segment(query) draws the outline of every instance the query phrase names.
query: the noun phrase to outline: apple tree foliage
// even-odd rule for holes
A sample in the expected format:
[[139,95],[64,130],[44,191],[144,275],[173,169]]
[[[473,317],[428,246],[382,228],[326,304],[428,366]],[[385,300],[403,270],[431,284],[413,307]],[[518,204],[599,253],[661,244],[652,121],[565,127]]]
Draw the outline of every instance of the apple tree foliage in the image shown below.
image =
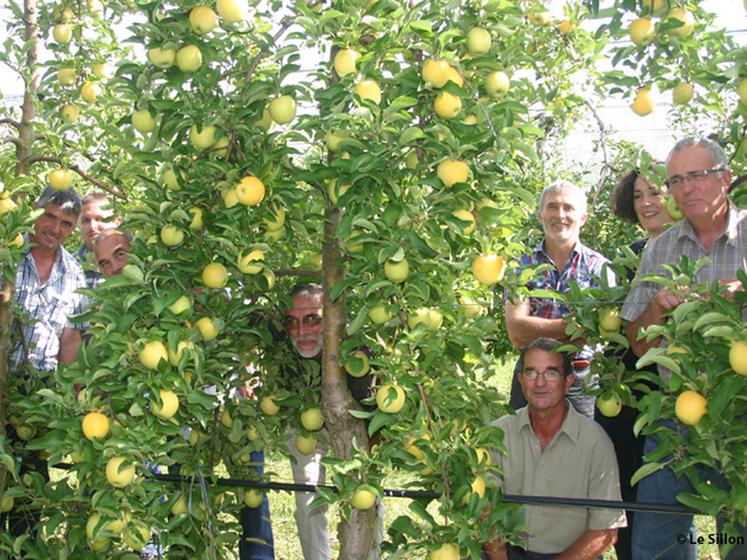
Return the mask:
[[[74,466],[48,483],[34,472],[22,476],[6,439],[3,450],[5,486],[21,507],[41,512],[39,534],[0,538],[0,549],[40,557],[76,557],[127,557],[154,533],[171,552],[213,558],[233,555],[240,533],[237,518],[244,494],[212,484],[218,474],[251,479],[250,451],[285,453],[287,425],[308,436],[298,417],[308,407],[322,406],[329,433],[328,476],[340,493],[322,492],[319,499],[342,504],[341,558],[364,558],[371,539],[372,514],[351,509],[349,499],[361,483],[383,489],[387,468],[410,474],[415,487],[438,491],[442,498],[413,500],[409,512],[390,525],[386,548],[402,558],[450,543],[476,556],[481,542],[497,537],[516,539],[521,517],[517,507],[500,503],[500,489],[475,490],[496,468],[485,463],[480,448],[501,447],[501,434],[488,424],[503,412],[502,398],[488,381],[511,348],[502,325],[502,288],[521,294],[525,278],[508,269],[501,284],[482,285],[471,272],[472,262],[480,254],[496,254],[509,263],[539,238],[534,215],[537,191],[568,172],[556,164],[559,144],[576,121],[606,95],[629,96],[637,87],[654,83],[663,90],[684,79],[697,84],[692,104],[672,110],[673,123],[701,131],[700,113],[707,110],[734,156],[735,170],[744,165],[744,107],[734,100],[744,55],[693,1],[696,29],[686,38],[666,32],[679,22],[656,14],[659,36],[645,49],[618,43],[632,14],[646,15],[647,6],[631,1],[617,2],[596,32],[586,31],[581,23],[600,14],[594,3],[568,5],[564,22],[552,18],[540,2],[398,2],[391,0],[243,4],[219,0],[217,26],[202,34],[191,29],[191,2],[52,2],[37,4],[12,4],[3,60],[27,81],[23,108],[7,107],[1,121],[10,135],[1,145],[0,177],[19,208],[3,212],[1,258],[6,299],[22,247],[12,244],[34,219],[31,205],[51,168],[71,167],[79,191],[106,190],[135,238],[128,268],[92,292],[86,339],[77,362],[46,377],[9,378],[0,412],[29,436],[25,449]],[[311,361],[289,379],[293,353],[279,334],[291,284],[309,280],[325,282],[325,374]],[[592,245],[609,254],[634,236],[612,225],[605,204],[616,175],[641,157],[635,148],[614,146],[601,130],[599,150],[605,153],[601,178],[569,170],[593,189]],[[370,348],[370,369],[381,382],[398,384],[406,393],[405,409],[396,414],[357,410],[339,384],[343,365],[360,366],[354,351]],[[599,302],[620,301],[626,288],[604,288],[597,294],[578,294],[578,322],[594,330]],[[687,502],[709,513],[721,508],[738,522],[744,496],[715,496],[704,494]],[[714,463],[727,456],[694,430],[678,457],[695,465],[705,452]],[[123,489],[110,486],[104,472],[113,455],[137,466],[137,480]],[[111,434],[90,442],[81,433],[81,418],[96,409],[111,418]],[[642,403],[641,427],[659,414],[672,417],[671,396],[656,391]],[[428,59],[443,59],[452,69],[451,80],[439,88],[424,82],[421,70]],[[299,109],[287,124],[273,124],[267,105],[280,95],[291,95]],[[468,165],[468,178],[447,187],[436,171],[443,160],[461,160]],[[248,379],[259,376],[256,397],[272,397],[280,412],[268,415],[256,399],[236,396]],[[174,391],[180,403],[171,420],[152,414],[160,390]],[[151,370],[139,357],[149,341],[162,341],[170,355]],[[604,390],[637,382],[608,361],[602,365]],[[207,287],[202,271],[215,262],[228,272],[225,287]],[[360,54],[351,73],[335,72],[333,58],[344,48]],[[468,50],[468,31],[484,27],[492,38],[487,50]],[[184,484],[162,483],[148,476],[153,464],[185,476]],[[746,390],[719,371],[708,386],[720,393]],[[462,105],[453,118],[437,117],[433,104],[437,97]],[[401,283],[387,278],[383,265],[408,262],[409,274]],[[713,425],[744,414],[743,405],[724,403]],[[135,111],[148,111],[156,129],[141,133],[133,127]],[[497,94],[487,77],[505,71],[511,87]],[[262,181],[263,194],[236,189],[248,175]],[[60,44],[51,33],[58,23],[71,26],[71,41]],[[80,91],[88,81],[100,89],[95,101],[80,101]],[[381,99],[355,87],[363,80],[375,81]],[[241,259],[254,250],[264,255],[247,270]],[[381,308],[389,320],[374,324],[368,311]],[[171,307],[183,296],[191,302],[184,311]],[[176,227],[178,244],[161,233]],[[744,479],[728,478],[734,489],[744,488]],[[86,525],[95,512],[101,517],[86,534]],[[108,522],[123,521],[121,536]],[[181,52],[170,65],[170,50]]]

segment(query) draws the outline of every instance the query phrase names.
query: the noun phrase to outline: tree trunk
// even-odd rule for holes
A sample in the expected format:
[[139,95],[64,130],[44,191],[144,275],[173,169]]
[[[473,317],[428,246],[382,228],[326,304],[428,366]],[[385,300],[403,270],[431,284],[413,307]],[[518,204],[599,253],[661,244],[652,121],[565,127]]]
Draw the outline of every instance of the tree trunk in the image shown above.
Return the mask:
[[[33,150],[34,133],[32,122],[36,115],[35,105],[38,88],[38,55],[39,31],[37,20],[36,0],[24,0],[25,40],[27,47],[26,72],[24,76],[24,95],[20,125],[17,130],[20,141],[16,144],[16,156],[15,175],[19,176],[28,173],[30,164],[29,159]],[[13,322],[12,304],[14,291],[13,275],[9,275],[11,279],[5,278],[0,293],[0,436],[6,436],[6,425],[8,396],[8,370],[10,354],[11,330]],[[5,467],[0,466],[0,497],[4,492],[7,474]]]
[[[368,439],[365,423],[355,418],[348,412],[355,404],[348,390],[345,373],[340,364],[340,353],[341,343],[345,336],[346,314],[344,295],[334,302],[330,296],[332,287],[343,278],[343,269],[337,264],[340,257],[336,233],[340,215],[339,209],[328,208],[325,217],[323,255],[324,317],[322,387],[325,421],[332,451],[336,457],[348,460],[352,458],[354,440],[359,449],[368,449]],[[366,560],[373,543],[375,508],[365,511],[354,510],[348,520],[341,520],[338,530],[340,541],[339,558],[345,560]]]

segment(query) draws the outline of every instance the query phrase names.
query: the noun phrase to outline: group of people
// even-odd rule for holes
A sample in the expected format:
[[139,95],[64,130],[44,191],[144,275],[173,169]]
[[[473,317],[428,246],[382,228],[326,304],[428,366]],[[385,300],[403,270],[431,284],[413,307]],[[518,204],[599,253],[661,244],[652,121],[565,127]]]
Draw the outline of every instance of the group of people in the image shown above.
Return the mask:
[[[614,422],[599,418],[586,388],[595,386],[590,374],[591,347],[569,355],[557,349],[568,341],[568,305],[552,297],[513,298],[507,293],[504,300],[508,337],[520,352],[512,383],[510,403],[517,413],[495,421],[503,431],[508,454],[492,453],[503,474],[498,481],[507,494],[674,504],[678,493],[692,491],[688,481],[664,467],[632,488],[629,482],[643,456],[658,446],[655,437],[636,438],[633,433],[634,412],[626,411]],[[632,370],[637,357],[663,340],[639,338],[642,328],[663,323],[682,301],[681,296],[639,278],[649,273],[667,274],[665,264],[677,264],[683,255],[694,261],[706,256],[711,261],[698,271],[697,283],[720,281],[727,295],[744,288],[737,279],[737,270],[747,271],[747,211],[737,209],[728,199],[731,176],[726,155],[716,143],[706,139],[686,138],[675,145],[666,161],[667,178],[662,186],[646,169],[633,170],[621,179],[614,198],[615,214],[643,228],[649,236],[630,247],[642,255],[638,272],[621,312],[632,351],[623,358]],[[21,333],[11,356],[11,371],[18,371],[22,361],[41,374],[74,359],[84,326],[72,319],[87,305],[78,288],[95,288],[100,279],[120,273],[127,262],[129,238],[118,226],[106,195],[94,194],[81,199],[72,191],[46,190],[36,204],[43,212],[35,222],[16,275],[16,297],[27,318],[18,324]],[[526,535],[522,546],[497,541],[484,546],[484,556],[489,559],[595,559],[614,545],[620,560],[696,560],[692,540],[679,538],[691,532],[692,516],[649,512],[626,513],[621,510],[532,505],[525,508]],[[580,242],[580,231],[588,217],[585,193],[572,183],[562,182],[546,187],[540,195],[537,214],[545,235],[539,244],[518,262],[521,269],[545,265],[527,288],[568,292],[571,280],[582,287],[593,286],[606,274],[609,286],[616,281],[605,265],[608,259]],[[299,359],[321,360],[324,292],[317,284],[297,285],[291,293],[292,306],[286,311],[286,334]],[[311,508],[314,493],[296,493],[296,522],[305,560],[331,559],[326,507]],[[267,497],[259,508],[242,510],[241,560],[266,560],[275,558]],[[324,483],[323,444],[310,456],[297,453],[291,435],[289,442],[295,483],[318,484]],[[84,243],[74,257],[61,246],[79,222]],[[685,217],[673,224],[662,199],[667,188]],[[99,271],[83,271],[80,261],[92,254]],[[747,558],[744,540],[729,555],[730,560]],[[354,398],[360,401],[369,395],[365,386],[356,391],[354,379],[349,378]]]

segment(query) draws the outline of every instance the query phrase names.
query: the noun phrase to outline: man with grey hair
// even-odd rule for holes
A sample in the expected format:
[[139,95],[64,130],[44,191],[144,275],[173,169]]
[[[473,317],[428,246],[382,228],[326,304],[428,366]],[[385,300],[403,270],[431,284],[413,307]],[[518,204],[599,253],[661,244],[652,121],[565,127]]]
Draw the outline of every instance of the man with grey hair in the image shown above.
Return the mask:
[[[73,322],[72,317],[82,313],[87,304],[86,298],[76,291],[86,286],[84,275],[78,261],[60,245],[74,232],[81,209],[81,200],[74,190],[58,191],[48,187],[35,204],[43,211],[33,224],[33,232],[28,235],[30,249],[23,254],[16,271],[15,298],[21,311],[14,323],[14,334],[8,369],[12,375],[25,377],[28,387],[21,387],[22,392],[43,388],[47,374],[56,368],[59,362],[68,363],[75,361],[83,326]],[[32,534],[38,525],[38,514],[22,513],[27,508],[17,508],[9,513],[9,532],[14,535]],[[48,477],[46,462],[32,454],[23,458],[21,471],[35,470]],[[9,429],[10,440],[19,438],[14,429]]]
[[[709,285],[719,281],[727,298],[745,288],[736,278],[739,270],[747,272],[747,211],[739,209],[730,203],[727,195],[731,178],[727,157],[719,145],[710,140],[690,137],[677,142],[667,158],[667,185],[684,216],[682,220],[648,243],[641,258],[639,277],[649,274],[670,275],[664,265],[678,265],[681,257],[686,255],[691,263],[706,257],[711,261],[697,272],[695,283]],[[693,516],[637,512],[634,521],[632,541],[634,560],[648,560],[652,558],[665,558],[669,560],[688,560],[695,557],[691,539],[687,537]],[[665,324],[674,309],[684,302],[682,293],[675,293],[652,282],[640,281],[634,283],[621,311],[621,317],[627,321],[626,334],[635,355],[642,356],[650,348],[666,344],[660,336],[650,340],[640,337],[641,330],[651,325]],[[693,492],[687,478],[677,478],[672,470],[665,467],[641,480],[638,485],[637,502],[677,503],[676,496],[683,492]],[[743,539],[727,558],[747,558],[747,548],[744,544],[747,532],[741,527]],[[652,452],[659,446],[656,437],[647,436],[644,443],[644,455]],[[659,367],[661,378],[668,380],[669,372]]]
[[[577,186],[567,181],[560,181],[545,188],[539,198],[538,217],[544,232],[544,238],[531,254],[525,255],[519,259],[519,270],[545,265],[550,267],[537,275],[528,283],[527,288],[533,290],[541,289],[558,291],[564,293],[568,291],[570,281],[574,281],[582,288],[598,285],[595,279],[603,274],[603,265],[608,262],[605,257],[583,245],[579,240],[581,228],[588,218],[585,193]],[[505,311],[507,332],[511,341],[518,350],[524,348],[528,342],[538,337],[547,337],[566,342],[570,341],[565,332],[568,322],[564,317],[568,311],[568,306],[555,298],[543,297],[534,297],[513,302],[509,301],[506,293]],[[576,381],[569,390],[569,400],[576,410],[590,418],[594,417],[594,397],[583,395],[583,383],[587,380],[592,352],[586,348],[574,356],[573,365]],[[510,403],[514,410],[526,405],[517,377],[513,377]]]

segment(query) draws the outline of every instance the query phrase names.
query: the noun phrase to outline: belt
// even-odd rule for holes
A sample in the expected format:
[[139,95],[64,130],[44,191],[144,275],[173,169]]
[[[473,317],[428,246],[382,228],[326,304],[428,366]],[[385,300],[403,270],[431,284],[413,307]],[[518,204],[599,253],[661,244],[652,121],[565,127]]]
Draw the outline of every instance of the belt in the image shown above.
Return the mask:
[[590,360],[584,359],[576,359],[572,361],[572,366],[575,371],[582,371],[590,368]]

